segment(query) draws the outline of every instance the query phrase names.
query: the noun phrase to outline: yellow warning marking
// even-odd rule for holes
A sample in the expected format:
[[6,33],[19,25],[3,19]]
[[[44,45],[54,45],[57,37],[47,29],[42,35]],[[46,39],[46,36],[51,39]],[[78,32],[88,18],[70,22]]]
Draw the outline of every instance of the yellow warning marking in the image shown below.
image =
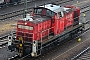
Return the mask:
[[20,44],[20,47],[22,47],[22,44]]

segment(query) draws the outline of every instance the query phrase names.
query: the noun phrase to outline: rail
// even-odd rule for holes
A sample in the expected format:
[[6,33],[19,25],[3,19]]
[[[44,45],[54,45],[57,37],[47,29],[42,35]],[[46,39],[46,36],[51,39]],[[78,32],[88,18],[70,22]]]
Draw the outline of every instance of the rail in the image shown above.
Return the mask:
[[75,58],[71,58],[71,60],[75,60],[81,56],[82,55],[89,50],[90,50],[90,46],[88,47],[84,50],[75,56],[73,57]]
[[[20,9],[22,10],[19,10],[7,13],[0,15],[0,20],[4,20],[10,18],[21,15],[23,15],[24,11],[23,13],[24,9]],[[83,13],[89,11],[90,11],[90,6],[88,5],[85,6],[80,9],[84,9],[80,12]],[[32,12],[32,8],[34,7],[30,8],[27,8],[27,13],[28,13]],[[69,0],[65,1],[62,1],[62,3],[69,2]],[[56,3],[56,4],[60,4],[61,2],[60,3]]]
[[14,35],[15,33],[15,32],[14,30],[11,34],[10,31],[8,34],[1,36],[0,35],[0,40],[3,40],[1,39],[6,38],[13,33]]
[[0,37],[0,46],[3,46],[7,44],[8,42],[7,38],[8,38],[9,35],[14,34],[15,36],[15,32],[14,30],[11,34],[9,31],[9,33],[5,35]]

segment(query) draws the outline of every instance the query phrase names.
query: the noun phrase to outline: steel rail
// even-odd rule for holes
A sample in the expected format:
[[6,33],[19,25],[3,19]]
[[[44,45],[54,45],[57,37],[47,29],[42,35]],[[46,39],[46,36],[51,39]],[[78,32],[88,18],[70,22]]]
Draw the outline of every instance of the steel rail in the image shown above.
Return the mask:
[[85,5],[87,6],[82,7],[80,13],[84,13],[90,11],[90,5]]
[[[19,10],[7,13],[3,14],[0,15],[0,20],[4,20],[10,18],[21,15],[23,15],[23,13],[24,9],[20,9],[22,10]],[[69,2],[71,1],[69,0],[65,1],[62,1],[58,3],[54,3],[56,4],[59,4]],[[27,13],[28,13],[32,12],[32,8],[34,7],[30,8],[27,8]],[[89,7],[89,5],[85,6],[80,9],[83,9]],[[90,10],[89,8],[88,11]],[[84,13],[84,12],[83,11],[83,13]]]
[[[16,32],[14,30],[11,34],[10,31],[8,34],[1,36],[0,37],[0,42],[4,42],[5,43],[0,44],[0,46],[6,45],[8,42],[7,38],[9,37],[7,36],[14,34],[15,36]],[[6,41],[7,42],[5,42],[5,41]]]
[[72,58],[71,59],[71,60],[75,60],[85,53],[90,50],[90,46],[88,47],[75,56]]

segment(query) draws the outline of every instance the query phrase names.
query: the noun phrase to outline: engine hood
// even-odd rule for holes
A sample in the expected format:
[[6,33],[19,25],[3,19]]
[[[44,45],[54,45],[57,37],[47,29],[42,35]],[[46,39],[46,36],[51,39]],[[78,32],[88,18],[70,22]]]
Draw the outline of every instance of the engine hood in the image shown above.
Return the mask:
[[36,24],[43,22],[47,20],[50,20],[51,18],[52,17],[44,16],[37,15],[30,18],[32,18],[32,21],[29,21]]

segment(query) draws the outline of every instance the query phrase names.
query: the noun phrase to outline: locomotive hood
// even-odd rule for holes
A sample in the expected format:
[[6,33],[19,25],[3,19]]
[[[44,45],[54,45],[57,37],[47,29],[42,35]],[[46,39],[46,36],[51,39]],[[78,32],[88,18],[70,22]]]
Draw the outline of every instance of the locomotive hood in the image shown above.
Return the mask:
[[32,16],[28,19],[25,20],[28,21],[29,21],[35,24],[37,24],[43,22],[47,20],[50,20],[52,18],[47,16],[46,16],[34,15],[36,16]]

